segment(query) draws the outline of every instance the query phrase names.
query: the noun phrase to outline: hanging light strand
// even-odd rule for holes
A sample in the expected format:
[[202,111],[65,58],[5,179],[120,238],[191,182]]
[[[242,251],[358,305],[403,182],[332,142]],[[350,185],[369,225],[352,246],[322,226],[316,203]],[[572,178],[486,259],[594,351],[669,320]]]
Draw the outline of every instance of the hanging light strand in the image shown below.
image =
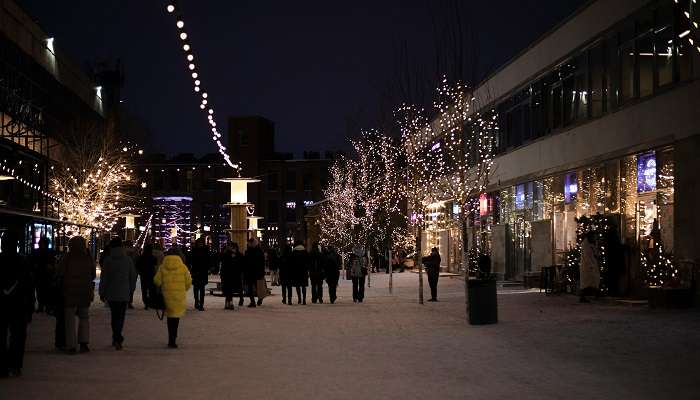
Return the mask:
[[207,119],[212,134],[211,138],[217,146],[219,152],[224,159],[226,164],[235,170],[238,175],[240,175],[240,163],[232,161],[226,147],[222,143],[221,138],[222,136],[217,127],[214,117],[215,111],[208,98],[208,94],[202,83],[202,78],[196,63],[197,59],[194,54],[192,46],[189,40],[189,36],[185,29],[186,25],[181,12],[175,2],[169,2],[166,7],[166,11],[175,17],[178,36],[181,41],[185,59],[186,68],[192,79],[194,92],[200,97],[200,110]]

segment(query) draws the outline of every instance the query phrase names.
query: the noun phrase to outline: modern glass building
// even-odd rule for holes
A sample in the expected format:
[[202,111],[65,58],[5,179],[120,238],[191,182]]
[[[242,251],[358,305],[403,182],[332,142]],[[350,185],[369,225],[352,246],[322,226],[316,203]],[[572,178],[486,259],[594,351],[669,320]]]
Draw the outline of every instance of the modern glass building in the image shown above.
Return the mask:
[[[427,210],[422,249],[438,246],[443,256],[443,268],[458,270],[461,258],[461,244],[467,242],[471,251],[491,254],[494,270],[504,279],[522,280],[549,265],[566,265],[575,254],[582,229],[605,229],[606,243],[612,243],[607,262],[614,271],[606,284],[620,294],[633,295],[649,284],[649,264],[659,261],[649,250],[663,248],[662,258],[671,260],[687,275],[692,262],[700,258],[696,239],[700,234],[700,217],[695,209],[700,202],[698,152],[700,148],[700,32],[697,27],[700,14],[693,0],[592,0],[481,83],[474,93],[485,111],[495,110],[499,124],[493,173],[486,193],[475,194],[476,215],[470,222],[465,242],[455,218],[458,211],[448,198]],[[429,145],[443,139],[437,136]]]

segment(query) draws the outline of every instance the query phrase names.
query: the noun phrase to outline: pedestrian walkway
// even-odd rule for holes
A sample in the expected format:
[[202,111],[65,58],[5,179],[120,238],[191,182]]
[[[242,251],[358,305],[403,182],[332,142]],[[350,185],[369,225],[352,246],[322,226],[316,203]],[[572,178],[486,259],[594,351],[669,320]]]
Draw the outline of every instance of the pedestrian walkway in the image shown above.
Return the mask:
[[[108,309],[95,302],[91,310],[91,353],[69,356],[52,351],[52,319],[40,313],[31,326],[23,378],[0,381],[0,399],[213,399],[642,399],[698,399],[697,368],[700,362],[700,314],[696,311],[659,311],[640,306],[600,304],[579,304],[574,296],[546,296],[532,291],[504,290],[499,292],[499,324],[479,327],[466,325],[463,280],[456,278],[440,278],[438,303],[417,304],[417,274],[395,274],[393,295],[388,294],[386,273],[374,274],[363,304],[352,304],[350,282],[341,279],[338,304],[281,305],[280,288],[273,287],[273,296],[266,298],[262,307],[223,311],[224,299],[206,295],[205,312],[193,311],[190,291],[190,309],[180,325],[179,350],[168,350],[165,323],[156,319],[154,311],[128,310],[124,336],[124,350],[116,353],[111,347]],[[137,294],[134,305],[141,305]]]

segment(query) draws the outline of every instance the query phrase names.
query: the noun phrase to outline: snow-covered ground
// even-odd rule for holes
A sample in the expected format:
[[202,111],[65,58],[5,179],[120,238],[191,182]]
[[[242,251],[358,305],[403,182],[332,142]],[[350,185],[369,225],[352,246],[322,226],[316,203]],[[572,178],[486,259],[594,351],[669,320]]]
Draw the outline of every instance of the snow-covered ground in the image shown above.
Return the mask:
[[180,327],[179,350],[166,349],[166,324],[156,319],[154,311],[128,310],[123,351],[117,352],[110,347],[109,311],[97,302],[91,310],[91,353],[70,356],[53,352],[52,319],[38,314],[31,327],[23,378],[0,381],[0,399],[286,399],[647,399],[700,399],[700,314],[698,310],[674,311],[654,311],[642,306],[606,304],[580,304],[571,296],[552,296],[521,290],[504,290],[499,296],[499,325],[471,327],[465,321],[463,280],[441,277],[439,303],[417,304],[417,274],[395,274],[393,296],[388,294],[386,274],[374,274],[364,303],[353,305],[349,282],[342,279],[338,304],[281,305],[280,289],[276,286],[261,308],[224,311],[221,297],[206,296],[206,312],[188,311]]

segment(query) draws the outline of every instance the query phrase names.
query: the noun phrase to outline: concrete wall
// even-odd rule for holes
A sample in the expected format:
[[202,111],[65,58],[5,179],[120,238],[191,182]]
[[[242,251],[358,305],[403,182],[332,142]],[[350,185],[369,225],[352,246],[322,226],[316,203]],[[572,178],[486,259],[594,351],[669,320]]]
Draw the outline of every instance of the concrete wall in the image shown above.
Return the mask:
[[492,252],[491,256],[492,260],[492,272],[497,274],[502,277],[505,274],[507,261],[506,256],[506,225],[496,225],[492,227]]
[[[674,253],[676,260],[692,260],[696,263],[700,263],[700,205],[700,156],[700,134],[677,142],[674,150],[675,166],[675,178],[674,185],[675,189],[674,200]],[[700,307],[700,289],[696,295],[696,305]],[[700,275],[695,277],[700,280]]]

